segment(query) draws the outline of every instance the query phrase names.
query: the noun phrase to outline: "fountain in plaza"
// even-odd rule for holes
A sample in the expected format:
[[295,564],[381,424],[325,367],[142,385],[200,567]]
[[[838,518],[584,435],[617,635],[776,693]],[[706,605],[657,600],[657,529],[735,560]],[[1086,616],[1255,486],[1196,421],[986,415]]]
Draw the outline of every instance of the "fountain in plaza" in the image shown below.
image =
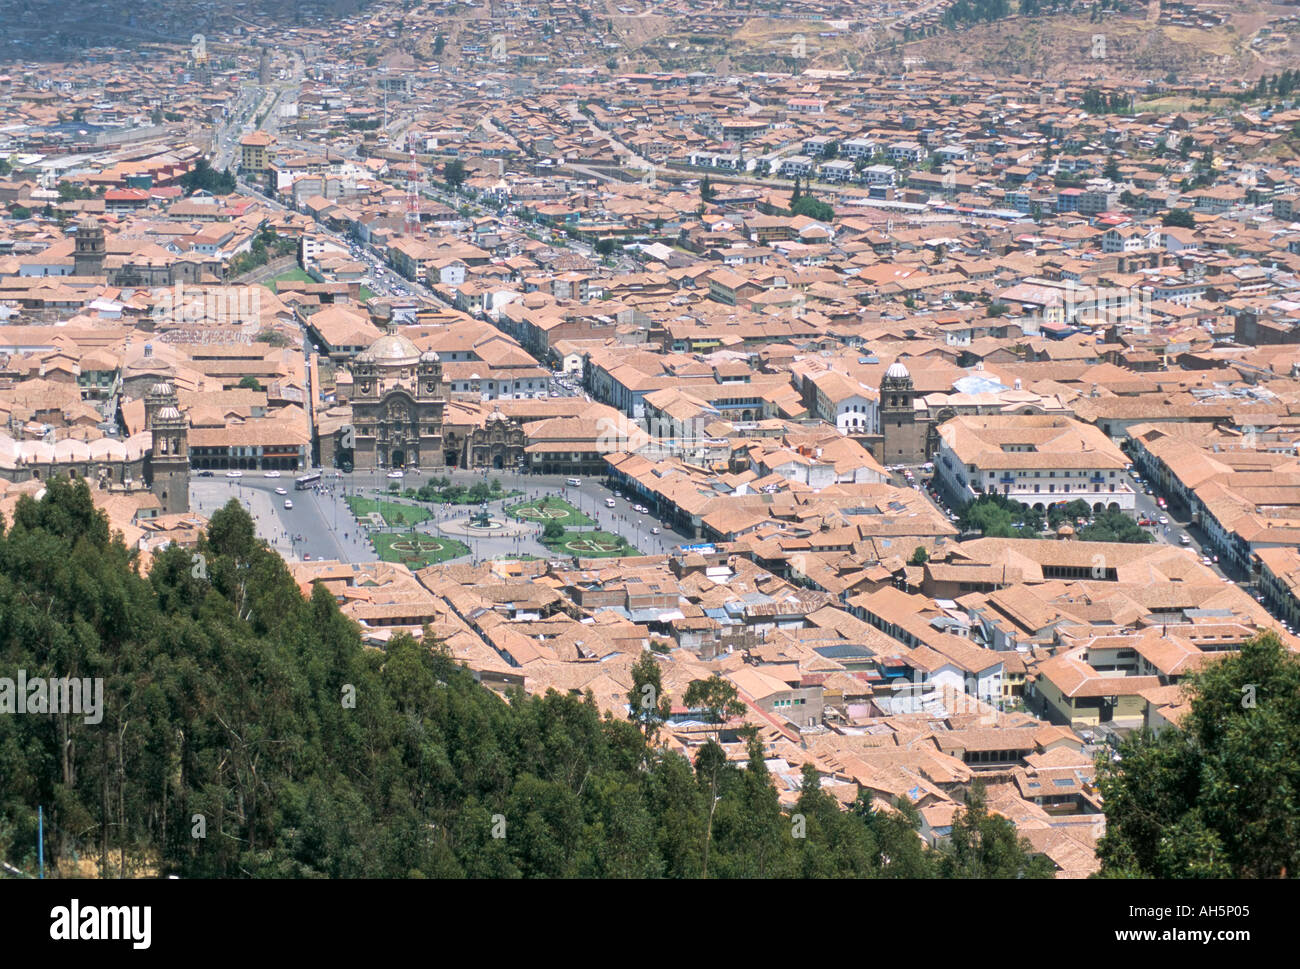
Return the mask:
[[503,522],[490,516],[486,503],[484,503],[481,509],[469,517],[468,528],[478,531],[500,530],[503,526]]

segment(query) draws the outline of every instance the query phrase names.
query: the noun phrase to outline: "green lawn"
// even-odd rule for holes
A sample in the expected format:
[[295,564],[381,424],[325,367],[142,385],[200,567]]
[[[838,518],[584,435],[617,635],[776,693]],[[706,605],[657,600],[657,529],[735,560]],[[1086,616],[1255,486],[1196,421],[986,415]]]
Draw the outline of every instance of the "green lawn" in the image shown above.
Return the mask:
[[573,555],[584,558],[635,556],[642,554],[630,545],[620,546],[618,535],[593,529],[592,531],[566,531],[560,538],[553,540],[542,539],[543,543],[558,554]]
[[588,526],[596,524],[592,519],[564,500],[552,497],[536,499],[506,508],[508,515],[518,520],[533,524],[544,524],[549,521],[555,521],[567,528],[574,526]]
[[364,285],[360,287],[360,299],[363,303],[375,298],[377,294]]
[[282,281],[288,281],[314,283],[315,281],[310,275],[300,268],[295,268],[266,281],[270,284],[273,291],[278,293],[278,283]]
[[426,520],[431,517],[430,512],[421,506],[404,504],[356,496],[348,496],[345,500],[349,508],[358,520],[362,522],[363,516],[377,511],[383,518],[386,524],[391,526],[418,523]]
[[435,537],[422,533],[399,532],[395,533],[376,533],[372,535],[376,552],[382,561],[404,564],[413,570],[469,555],[471,550],[464,543],[444,537]]

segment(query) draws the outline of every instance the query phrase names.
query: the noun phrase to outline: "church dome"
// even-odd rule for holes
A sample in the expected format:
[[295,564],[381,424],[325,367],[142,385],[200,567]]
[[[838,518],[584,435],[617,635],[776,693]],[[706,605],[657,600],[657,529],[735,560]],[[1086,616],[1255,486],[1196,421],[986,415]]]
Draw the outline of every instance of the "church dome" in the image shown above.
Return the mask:
[[160,420],[170,421],[181,419],[181,414],[177,408],[171,405],[168,405],[161,408],[157,413],[156,417]]
[[436,363],[440,362],[440,357],[434,350],[430,349],[423,352],[420,356],[420,363]]
[[170,384],[163,382],[157,382],[150,388],[150,395],[155,396],[168,397],[173,394],[173,390]]
[[910,375],[907,369],[901,361],[894,361],[886,371],[885,377],[893,379],[907,379]]
[[396,366],[414,364],[420,357],[420,351],[408,338],[397,335],[386,335],[377,340],[366,350],[357,357],[359,361],[373,363],[383,366]]

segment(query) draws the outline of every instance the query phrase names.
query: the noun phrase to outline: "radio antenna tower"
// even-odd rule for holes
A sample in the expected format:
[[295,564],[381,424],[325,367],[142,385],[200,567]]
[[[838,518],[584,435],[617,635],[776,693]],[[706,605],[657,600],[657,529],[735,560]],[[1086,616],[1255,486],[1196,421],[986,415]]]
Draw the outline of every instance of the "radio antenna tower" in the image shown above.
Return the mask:
[[410,175],[407,188],[407,210],[405,216],[405,230],[407,235],[412,236],[418,234],[420,227],[419,178],[419,170],[413,145],[410,150]]

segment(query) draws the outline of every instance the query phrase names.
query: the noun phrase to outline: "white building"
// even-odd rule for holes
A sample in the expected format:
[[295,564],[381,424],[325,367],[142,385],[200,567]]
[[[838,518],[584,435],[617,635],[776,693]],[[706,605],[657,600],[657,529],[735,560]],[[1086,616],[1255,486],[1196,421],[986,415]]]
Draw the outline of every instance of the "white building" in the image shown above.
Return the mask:
[[873,140],[865,138],[856,138],[844,141],[840,148],[841,154],[850,159],[869,158],[879,149],[879,143]]
[[814,163],[811,157],[803,155],[793,155],[782,160],[779,170],[780,176],[785,178],[806,177],[811,173]]
[[935,456],[936,474],[947,493],[962,503],[993,492],[1043,511],[1053,504],[1084,500],[1096,511],[1110,510],[1135,511],[1136,498],[1126,471],[1129,461],[1101,430],[1068,417],[1047,415],[973,415],[955,417],[938,427],[939,446]]

